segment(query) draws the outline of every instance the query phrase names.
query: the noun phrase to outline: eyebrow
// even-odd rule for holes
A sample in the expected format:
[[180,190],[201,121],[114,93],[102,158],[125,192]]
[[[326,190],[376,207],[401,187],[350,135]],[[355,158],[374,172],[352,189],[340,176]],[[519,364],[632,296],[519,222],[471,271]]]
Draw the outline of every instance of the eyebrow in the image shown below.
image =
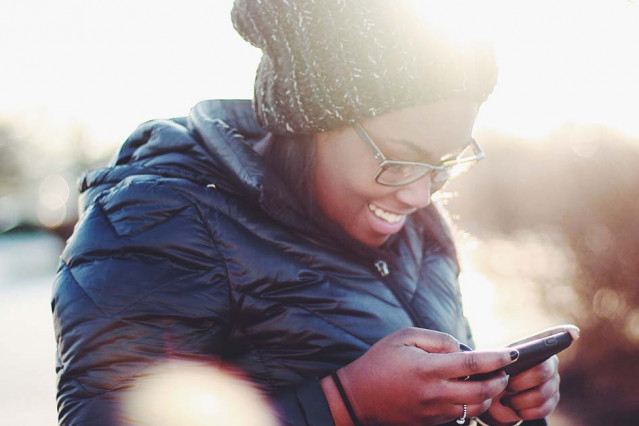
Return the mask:
[[413,142],[405,139],[394,139],[392,138],[388,140],[390,143],[403,145],[404,146],[416,152],[425,156],[432,156],[432,153],[428,151],[422,149],[420,146]]

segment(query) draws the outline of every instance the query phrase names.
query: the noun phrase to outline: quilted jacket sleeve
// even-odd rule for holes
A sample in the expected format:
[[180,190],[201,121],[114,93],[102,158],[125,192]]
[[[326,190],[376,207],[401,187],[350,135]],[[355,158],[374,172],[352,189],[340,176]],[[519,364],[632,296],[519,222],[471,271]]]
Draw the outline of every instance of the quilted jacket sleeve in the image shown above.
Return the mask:
[[150,177],[138,178],[129,182],[125,181],[100,195],[84,214],[64,252],[53,291],[52,307],[58,348],[57,359],[59,423],[65,425],[112,425],[121,423],[121,396],[145,370],[158,361],[168,358],[194,359],[215,361],[218,354],[222,353],[229,328],[229,293],[224,265],[196,206],[183,192]]

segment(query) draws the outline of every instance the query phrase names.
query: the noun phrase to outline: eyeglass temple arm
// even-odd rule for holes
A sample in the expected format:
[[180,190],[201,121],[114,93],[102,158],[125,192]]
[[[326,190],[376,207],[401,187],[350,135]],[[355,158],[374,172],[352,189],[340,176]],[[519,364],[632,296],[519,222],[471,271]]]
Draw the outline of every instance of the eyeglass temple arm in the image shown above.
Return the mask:
[[387,160],[386,159],[382,152],[378,149],[376,145],[364,129],[359,123],[355,123],[353,126],[360,138],[364,141],[371,151],[375,157],[380,163]]
[[467,158],[444,161],[442,165],[444,166],[449,165],[453,165],[462,164],[470,162],[477,161],[484,159],[486,155],[475,139],[471,139],[471,144],[475,153],[476,154],[469,158]]

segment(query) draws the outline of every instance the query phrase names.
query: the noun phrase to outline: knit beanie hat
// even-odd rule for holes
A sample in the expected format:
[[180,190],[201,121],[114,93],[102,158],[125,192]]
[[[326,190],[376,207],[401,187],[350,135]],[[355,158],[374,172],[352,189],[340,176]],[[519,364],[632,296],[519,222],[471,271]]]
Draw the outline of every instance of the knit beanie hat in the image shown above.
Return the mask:
[[415,0],[235,0],[231,15],[235,29],[249,42],[262,50],[263,55],[256,74],[253,104],[258,121],[266,129],[276,134],[311,134],[336,128],[398,109],[452,97],[464,97],[482,102],[493,90],[497,73],[493,50],[485,45],[457,43],[441,31],[427,25],[414,8]]

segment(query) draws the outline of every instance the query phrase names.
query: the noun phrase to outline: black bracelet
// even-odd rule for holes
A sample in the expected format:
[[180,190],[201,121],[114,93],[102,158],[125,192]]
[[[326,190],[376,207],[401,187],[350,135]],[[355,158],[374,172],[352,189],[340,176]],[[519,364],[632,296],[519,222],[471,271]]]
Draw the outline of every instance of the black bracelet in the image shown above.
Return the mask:
[[357,417],[354,411],[346,394],[339,378],[336,372],[332,372],[331,376],[339,392],[343,402],[347,410],[352,422],[356,426],[362,426],[362,424]]

